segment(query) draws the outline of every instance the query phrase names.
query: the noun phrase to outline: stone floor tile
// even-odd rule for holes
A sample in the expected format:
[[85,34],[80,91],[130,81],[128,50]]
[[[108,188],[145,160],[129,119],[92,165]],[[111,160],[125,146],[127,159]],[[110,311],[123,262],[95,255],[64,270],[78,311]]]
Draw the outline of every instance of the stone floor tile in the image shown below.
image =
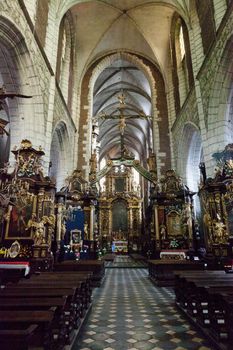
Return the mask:
[[[146,269],[132,268],[115,268],[106,270],[106,277],[102,286],[94,290],[93,305],[88,319],[85,323],[72,349],[73,350],[211,350],[210,346],[202,337],[177,311],[174,307],[174,294],[171,288],[159,288],[154,286],[148,278],[148,272]],[[127,257],[127,264],[130,265],[130,259]]]

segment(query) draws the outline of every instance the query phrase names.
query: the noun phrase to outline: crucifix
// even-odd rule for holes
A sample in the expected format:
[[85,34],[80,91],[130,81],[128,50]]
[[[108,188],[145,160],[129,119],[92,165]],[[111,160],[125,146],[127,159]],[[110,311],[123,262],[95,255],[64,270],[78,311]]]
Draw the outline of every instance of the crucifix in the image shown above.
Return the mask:
[[[32,98],[32,96],[25,95],[13,93],[7,93],[3,85],[1,88],[0,86],[0,110],[3,110],[4,108],[4,101],[6,98],[10,98],[12,99],[16,97],[21,98]],[[0,118],[0,135],[2,135],[5,133],[8,137],[9,135],[8,131],[6,131],[5,126],[10,122],[3,120],[5,119]]]
[[7,93],[3,85],[1,88],[0,86],[0,110],[3,109],[3,105],[4,101],[6,98],[10,98],[12,99],[16,97],[21,98],[32,98],[32,96],[25,95],[21,94],[13,93]]
[[125,102],[126,98],[123,92],[123,91],[120,93],[122,94],[117,97],[119,101],[119,107],[117,108],[120,113],[120,115],[118,114],[112,114],[108,115],[104,112],[102,112],[93,118],[95,120],[102,119],[106,120],[120,119],[145,119],[149,120],[153,118],[147,114],[146,116],[142,109],[138,111],[138,114],[133,114],[123,115],[123,110],[126,109],[127,109],[126,103]]
[[124,134],[126,126],[126,119],[151,119],[151,116],[149,116],[145,115],[143,111],[139,109],[139,113],[135,115],[129,114],[128,115],[124,114],[124,110],[127,109],[126,102],[125,103],[126,98],[123,92],[121,90],[121,94],[117,97],[119,101],[119,107],[117,108],[119,112],[119,114],[114,114],[108,115],[103,112],[93,118],[96,120],[97,119],[110,120],[119,119],[119,124],[118,124],[120,132],[121,142],[121,153],[122,157],[126,150],[129,153],[126,149],[124,145]]

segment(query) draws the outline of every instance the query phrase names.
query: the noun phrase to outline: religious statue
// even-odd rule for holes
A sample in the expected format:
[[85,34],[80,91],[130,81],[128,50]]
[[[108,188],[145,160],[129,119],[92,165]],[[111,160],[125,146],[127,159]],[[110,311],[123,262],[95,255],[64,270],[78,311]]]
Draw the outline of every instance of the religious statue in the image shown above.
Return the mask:
[[84,225],[84,239],[88,239],[88,225],[86,222]]
[[40,222],[36,224],[38,225],[36,226],[34,231],[33,233],[34,245],[41,246],[39,245],[45,244],[45,230],[43,221]]
[[206,170],[205,164],[206,163],[202,162],[199,164],[199,168],[201,173],[201,182],[204,186],[205,184],[207,179]]
[[52,214],[49,216],[44,216],[42,217],[42,221],[45,227],[46,235],[46,239],[44,243],[48,244],[49,247],[51,247],[51,244],[54,237],[55,223],[55,216],[56,215]]
[[124,135],[124,132],[126,125],[125,119],[122,115],[119,122],[119,127],[121,135]]
[[61,226],[61,239],[64,240],[66,232],[66,225],[64,221]]
[[163,240],[167,239],[166,238],[166,234],[167,236],[166,231],[166,226],[164,225],[160,225],[160,238]]
[[203,220],[205,232],[207,236],[209,243],[212,244],[214,240],[214,238],[212,232],[212,222],[210,214],[208,212],[204,212],[206,213],[203,216]]
[[97,157],[96,150],[95,148],[94,153],[91,154],[90,163],[90,173],[96,173],[97,167]]
[[228,238],[228,236],[226,230],[226,226],[221,220],[217,213],[217,221],[215,218],[213,221],[214,240],[214,243],[226,243]]
[[149,151],[149,158],[147,160],[148,165],[149,169],[149,171],[157,172],[156,171],[156,167],[157,169],[156,162],[156,157],[154,153],[153,153],[151,149]]

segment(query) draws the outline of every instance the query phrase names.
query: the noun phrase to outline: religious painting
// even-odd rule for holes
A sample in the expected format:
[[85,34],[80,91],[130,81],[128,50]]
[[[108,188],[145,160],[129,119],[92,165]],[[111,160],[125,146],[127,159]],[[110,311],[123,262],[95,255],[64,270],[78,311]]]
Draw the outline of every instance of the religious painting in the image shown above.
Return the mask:
[[70,240],[71,244],[77,244],[81,243],[82,237],[82,231],[80,230],[71,230],[70,235]]
[[18,241],[14,241],[8,251],[8,254],[10,258],[15,258],[19,255],[20,251],[20,247],[21,248],[19,243]]
[[112,227],[113,231],[127,231],[128,229],[128,217],[127,204],[125,201],[121,200],[117,201],[116,200],[113,204],[112,211],[112,216],[113,220]]
[[125,190],[125,178],[121,178],[123,177],[119,178],[116,178],[115,181],[115,188],[116,192],[124,192]]
[[42,201],[42,217],[45,216],[50,216],[53,211],[53,203],[50,199],[46,199]]
[[9,205],[8,209],[8,213],[6,214],[5,225],[5,239],[31,239],[31,226],[28,224],[31,219],[34,211],[35,203],[35,197],[36,196],[32,195],[23,200],[19,199],[18,201],[14,203],[16,205]]
[[181,222],[181,218],[178,212],[174,211],[171,211],[167,216],[167,224],[168,236],[174,236],[181,235],[182,233]]

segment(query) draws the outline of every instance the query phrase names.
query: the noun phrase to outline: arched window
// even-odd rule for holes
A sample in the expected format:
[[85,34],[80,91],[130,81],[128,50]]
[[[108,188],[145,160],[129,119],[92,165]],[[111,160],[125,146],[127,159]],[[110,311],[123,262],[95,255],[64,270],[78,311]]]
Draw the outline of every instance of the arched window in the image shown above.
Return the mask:
[[176,13],[173,17],[171,28],[171,46],[173,66],[173,75],[174,95],[176,111],[178,114],[194,82],[192,67],[190,47],[189,40],[188,31],[185,23],[183,19]]
[[181,20],[177,22],[177,28],[176,49],[177,70],[177,71],[179,87],[180,105],[182,106],[187,96],[188,92],[188,77],[187,72],[186,53],[184,39],[183,28]]
[[73,79],[74,47],[74,42],[72,26],[72,18],[69,12],[63,17],[60,27],[58,48],[56,77],[58,82],[64,98],[67,104],[69,109],[71,108],[71,98],[72,98],[71,94],[73,83]]

